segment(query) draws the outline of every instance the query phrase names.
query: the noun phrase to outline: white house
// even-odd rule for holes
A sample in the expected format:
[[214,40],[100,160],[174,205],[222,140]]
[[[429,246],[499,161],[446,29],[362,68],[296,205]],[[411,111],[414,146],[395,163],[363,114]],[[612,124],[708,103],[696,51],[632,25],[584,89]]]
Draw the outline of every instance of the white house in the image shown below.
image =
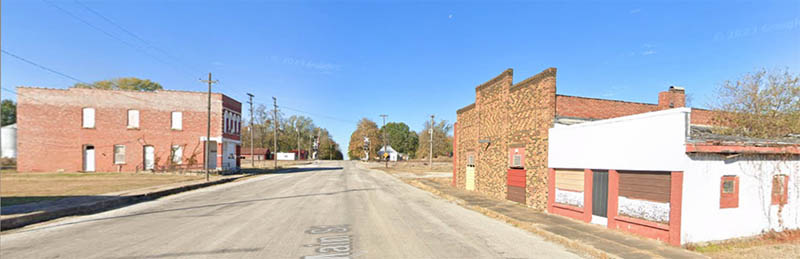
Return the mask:
[[397,161],[398,159],[398,155],[399,153],[390,146],[384,146],[378,151],[378,155],[381,160],[383,160],[385,156],[384,153],[387,153],[390,161]]
[[0,129],[0,145],[2,149],[2,158],[16,158],[17,148],[16,149],[17,143],[17,124],[12,124],[4,126]]
[[277,152],[276,154],[277,160],[296,160],[296,153],[291,153]]
[[553,128],[549,129],[549,150],[548,165],[550,169],[548,207],[549,212],[664,241],[674,245],[719,240],[756,235],[768,230],[800,229],[800,138],[773,140],[746,139],[712,134],[707,126],[690,125],[691,108],[673,109]]

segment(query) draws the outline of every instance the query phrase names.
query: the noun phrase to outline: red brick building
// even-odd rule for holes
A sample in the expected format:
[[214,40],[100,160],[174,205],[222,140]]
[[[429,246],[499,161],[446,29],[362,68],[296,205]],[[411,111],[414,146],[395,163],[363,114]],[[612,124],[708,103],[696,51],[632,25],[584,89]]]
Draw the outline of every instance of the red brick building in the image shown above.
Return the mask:
[[208,94],[203,92],[172,91],[164,90],[147,92],[72,88],[66,89],[54,89],[19,87],[17,112],[18,130],[18,170],[22,172],[37,171],[102,171],[107,172],[149,170],[190,169],[203,169],[207,157],[211,157],[209,167],[216,170],[234,170],[239,168],[241,117],[241,103],[223,94],[211,93],[211,148],[206,153]]
[[[454,127],[454,185],[469,190],[474,190],[496,198],[513,200],[541,210],[546,209],[548,196],[548,130],[553,127],[673,108],[685,107],[685,94],[683,88],[673,87],[658,94],[657,103],[643,103],[560,95],[556,91],[556,68],[548,68],[540,73],[517,83],[513,84],[513,70],[509,69],[475,88],[475,102],[457,111],[457,121]],[[710,125],[710,110],[692,109],[691,124]]]

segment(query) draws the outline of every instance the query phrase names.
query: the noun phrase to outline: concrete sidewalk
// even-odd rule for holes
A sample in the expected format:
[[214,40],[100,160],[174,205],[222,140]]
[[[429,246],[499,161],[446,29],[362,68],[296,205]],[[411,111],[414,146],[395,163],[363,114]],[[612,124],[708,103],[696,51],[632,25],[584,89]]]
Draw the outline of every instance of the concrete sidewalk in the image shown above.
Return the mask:
[[445,181],[426,178],[403,179],[409,183],[420,188],[434,193],[468,208],[481,212],[489,216],[504,220],[514,225],[542,236],[550,240],[584,252],[591,256],[601,258],[706,258],[705,256],[660,242],[631,235],[612,230],[599,226],[577,221],[564,217],[549,214],[525,207],[514,202],[497,200],[486,197],[477,193],[455,188],[449,185],[449,181]]
[[211,181],[200,180],[172,183],[170,184],[104,194],[65,198],[56,200],[37,202],[3,207],[0,216],[0,230],[4,231],[68,216],[92,214],[125,206],[136,203],[155,199],[169,195],[232,181],[245,177],[250,175],[230,175]]

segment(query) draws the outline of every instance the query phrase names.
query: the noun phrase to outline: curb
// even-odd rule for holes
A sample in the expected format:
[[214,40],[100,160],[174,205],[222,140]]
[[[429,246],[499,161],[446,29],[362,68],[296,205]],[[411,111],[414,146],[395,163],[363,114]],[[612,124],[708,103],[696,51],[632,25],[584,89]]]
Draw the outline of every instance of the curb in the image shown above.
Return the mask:
[[48,211],[40,211],[15,217],[11,217],[0,220],[0,231],[4,231],[23,227],[29,225],[69,216],[86,215],[106,211],[141,202],[153,200],[166,196],[179,193],[230,182],[250,176],[251,175],[243,175],[245,176],[227,178],[214,181],[195,184],[141,194],[111,198],[91,203]]
[[408,179],[406,182],[413,186],[425,191],[429,192],[446,199],[452,201],[461,206],[493,218],[501,220],[509,224],[540,236],[547,240],[560,244],[566,247],[586,254],[594,258],[622,258],[585,244],[575,241],[569,239],[538,227],[533,223],[522,222],[499,213],[474,205],[467,205],[465,201],[459,198],[442,192],[426,184],[415,179]]

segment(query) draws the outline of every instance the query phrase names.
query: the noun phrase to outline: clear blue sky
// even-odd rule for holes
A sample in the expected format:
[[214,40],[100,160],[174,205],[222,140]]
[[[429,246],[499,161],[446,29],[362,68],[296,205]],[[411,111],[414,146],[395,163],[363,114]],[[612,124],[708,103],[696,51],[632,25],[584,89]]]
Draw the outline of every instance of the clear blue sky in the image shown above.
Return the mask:
[[[309,2],[215,1],[53,1],[2,1],[2,49],[84,81],[131,76],[152,79],[171,89],[205,91],[205,86],[197,80],[209,71],[222,83],[213,89],[245,102],[247,91],[256,95],[256,103],[271,104],[271,96],[277,96],[280,105],[317,114],[311,116],[318,125],[329,129],[345,151],[356,121],[364,116],[380,123],[379,113],[389,114],[389,120],[404,122],[419,131],[430,114],[454,122],[457,109],[474,101],[474,87],[513,67],[516,83],[549,67],[558,67],[557,92],[562,94],[655,103],[659,92],[671,85],[685,86],[695,107],[706,106],[719,83],[761,68],[787,68],[796,74],[800,69],[800,1],[780,2],[704,1],[700,2],[632,1],[610,3],[561,1],[492,3],[444,1],[408,3],[404,2],[368,3],[364,1]],[[20,85],[63,88],[75,82],[2,54],[2,87],[10,89]],[[81,6],[80,2],[148,42],[138,40]],[[53,6],[59,7],[92,25],[82,22]],[[15,96],[4,90],[3,98]],[[299,114],[285,108],[286,115]]]

